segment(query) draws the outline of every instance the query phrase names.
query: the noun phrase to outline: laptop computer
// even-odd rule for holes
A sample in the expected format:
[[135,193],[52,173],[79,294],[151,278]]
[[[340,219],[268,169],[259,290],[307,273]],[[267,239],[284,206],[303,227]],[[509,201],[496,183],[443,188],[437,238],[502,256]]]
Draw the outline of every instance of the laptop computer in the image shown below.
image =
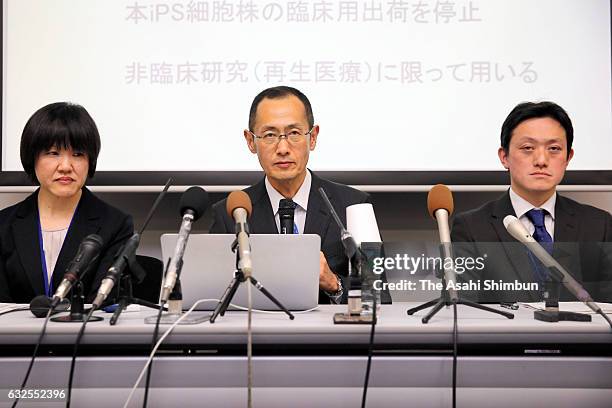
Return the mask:
[[[253,269],[253,276],[282,304],[289,310],[306,310],[316,307],[318,303],[320,237],[315,234],[252,234],[250,238]],[[183,265],[180,278],[183,298],[183,309],[187,310],[199,299],[219,299],[224,293],[234,275],[236,263],[236,254],[231,251],[231,245],[235,238],[235,234],[194,234],[189,237],[183,260]],[[165,264],[173,254],[178,234],[162,234],[161,239],[162,256]],[[252,291],[253,308],[264,310],[278,310],[277,306],[253,286]],[[232,301],[233,304],[246,307],[247,303],[246,281],[240,285]],[[217,306],[217,302],[202,302],[194,310],[212,310]]]

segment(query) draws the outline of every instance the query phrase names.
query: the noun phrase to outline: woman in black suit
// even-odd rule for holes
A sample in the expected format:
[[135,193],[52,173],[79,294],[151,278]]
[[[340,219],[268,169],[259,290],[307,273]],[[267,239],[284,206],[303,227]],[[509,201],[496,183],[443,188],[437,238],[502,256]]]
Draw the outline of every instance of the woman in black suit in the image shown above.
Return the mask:
[[94,121],[82,106],[64,102],[47,105],[35,112],[26,124],[22,134],[20,152],[23,168],[32,181],[40,187],[23,201],[0,212],[0,302],[28,303],[34,297],[40,295],[52,296],[63,278],[66,268],[76,253],[80,243],[89,234],[98,234],[104,242],[100,255],[82,279],[87,299],[91,300],[119,248],[133,234],[133,222],[130,216],[100,200],[85,187],[86,180],[94,175],[100,146],[100,137]]

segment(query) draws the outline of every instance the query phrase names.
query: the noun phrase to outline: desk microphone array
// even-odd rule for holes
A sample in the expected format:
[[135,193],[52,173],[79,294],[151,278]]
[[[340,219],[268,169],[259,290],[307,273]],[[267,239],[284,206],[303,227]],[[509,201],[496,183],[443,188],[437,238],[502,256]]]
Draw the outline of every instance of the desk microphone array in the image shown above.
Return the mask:
[[[169,187],[171,179],[166,185],[154,204],[141,230],[133,235],[119,251],[101,284],[87,317],[83,312],[83,290],[81,280],[96,262],[104,244],[100,236],[92,233],[82,241],[74,258],[68,266],[62,280],[53,297],[37,296],[30,302],[30,310],[37,317],[47,317],[44,326],[51,315],[68,309],[68,295],[72,291],[72,314],[52,320],[84,323],[76,341],[69,382],[68,401],[69,406],[76,351],[86,323],[93,318],[92,313],[105,302],[117,282],[123,278],[125,269],[136,269],[134,257],[140,241],[140,236]],[[254,278],[249,237],[248,219],[253,209],[249,196],[240,190],[230,194],[227,200],[227,212],[235,221],[236,238],[231,248],[236,254],[236,273],[210,318],[212,324],[219,315],[224,315],[240,283],[248,280],[292,319],[293,315],[279,302]],[[193,223],[204,214],[209,204],[208,193],[199,187],[191,187],[181,196],[180,209],[182,220],[173,256],[168,262],[161,288],[160,306],[152,305],[160,310],[156,320],[155,341],[157,337],[157,330],[164,305],[178,300],[171,312],[180,317],[182,307],[179,280],[185,251]],[[579,300],[605,319],[612,326],[612,322],[578,281],[545,250],[527,231],[516,217],[509,215],[503,221],[505,227],[512,236],[527,247],[532,254]],[[453,200],[451,191],[445,185],[435,185],[428,194],[428,211],[437,222],[440,239],[440,252],[443,259],[453,258],[448,220],[453,211]],[[453,404],[455,403],[456,371],[456,304],[462,304],[513,318],[512,314],[494,309],[462,299],[454,289],[444,289],[440,298],[408,310],[409,315],[433,305],[431,312],[421,320],[425,323],[443,307],[452,305],[455,309],[455,358],[453,368]],[[341,231],[341,240],[348,258],[355,259],[357,264],[367,261],[351,235],[344,227],[324,191],[320,188],[320,193]],[[281,224],[283,233],[293,233],[294,203],[288,200],[282,203]],[[455,282],[456,276],[453,265],[445,262],[442,278],[443,282]],[[44,333],[43,329],[21,388],[25,387],[39,345]],[[362,402],[364,405],[369,374],[368,369]],[[148,317],[147,323],[154,322]],[[373,325],[376,319],[374,314]]]

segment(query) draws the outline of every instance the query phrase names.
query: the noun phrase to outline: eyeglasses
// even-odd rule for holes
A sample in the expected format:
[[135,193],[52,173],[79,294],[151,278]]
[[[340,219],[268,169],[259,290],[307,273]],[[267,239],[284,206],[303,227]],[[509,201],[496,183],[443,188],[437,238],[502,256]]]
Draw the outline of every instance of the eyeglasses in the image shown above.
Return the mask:
[[301,129],[293,129],[283,134],[272,131],[267,131],[262,135],[257,135],[251,131],[249,131],[254,137],[260,140],[267,145],[272,145],[280,142],[281,138],[285,138],[288,142],[296,144],[302,142],[306,136],[311,134],[314,128],[313,126],[309,131],[304,133]]

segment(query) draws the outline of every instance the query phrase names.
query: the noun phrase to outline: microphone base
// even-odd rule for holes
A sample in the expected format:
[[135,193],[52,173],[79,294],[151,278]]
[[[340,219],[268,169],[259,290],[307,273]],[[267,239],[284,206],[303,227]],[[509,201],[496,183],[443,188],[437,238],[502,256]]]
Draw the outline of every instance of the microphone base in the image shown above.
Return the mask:
[[131,275],[128,273],[124,273],[120,279],[118,290],[119,294],[118,299],[118,305],[113,314],[110,320],[110,325],[115,325],[123,311],[131,304],[136,304],[155,309],[160,309],[160,306],[154,303],[133,297]]
[[209,320],[212,325],[218,316],[224,316],[239,286],[242,282],[246,282],[246,284],[251,284],[271,301],[292,320],[296,317],[279,301],[256,279],[252,276],[246,275],[238,266],[238,252],[237,255],[236,261],[237,269],[234,274],[234,276],[219,301]]
[[568,321],[583,322],[592,322],[592,316],[588,314],[566,311],[553,311],[539,310],[534,312],[534,319],[539,321],[550,322]]
[[406,311],[408,315],[412,315],[419,311],[429,308],[432,308],[427,315],[422,318],[422,323],[427,324],[431,319],[434,316],[444,307],[450,306],[454,304],[460,304],[485,311],[503,316],[509,319],[514,319],[514,314],[496,309],[467,300],[459,298],[456,302],[451,302],[448,294],[444,293],[440,298],[429,301]]
[[[81,323],[85,321],[87,313],[74,313],[76,314],[71,314],[63,316],[50,318],[50,320],[54,322],[67,323]],[[88,321],[91,322],[96,321],[100,321],[104,320],[103,317],[97,316],[91,316]]]
[[335,313],[333,318],[334,324],[366,324],[371,325],[373,320],[373,314],[367,315],[353,315],[346,313]]
[[[81,323],[85,322],[87,316],[91,309],[84,309],[84,305],[83,284],[79,279],[73,287],[73,291],[71,299],[70,310],[70,314],[63,316],[51,318],[50,320],[54,322],[67,323]],[[99,316],[90,316],[89,321],[100,321],[104,319]],[[94,310],[97,309],[94,305]]]
[[[210,320],[211,313],[206,312],[192,312],[182,319],[177,325],[193,325],[202,323]],[[160,319],[160,324],[173,324],[180,318],[185,315],[183,313],[163,313]],[[147,324],[156,324],[157,320],[157,315],[151,315],[153,316],[146,317],[144,321]]]

